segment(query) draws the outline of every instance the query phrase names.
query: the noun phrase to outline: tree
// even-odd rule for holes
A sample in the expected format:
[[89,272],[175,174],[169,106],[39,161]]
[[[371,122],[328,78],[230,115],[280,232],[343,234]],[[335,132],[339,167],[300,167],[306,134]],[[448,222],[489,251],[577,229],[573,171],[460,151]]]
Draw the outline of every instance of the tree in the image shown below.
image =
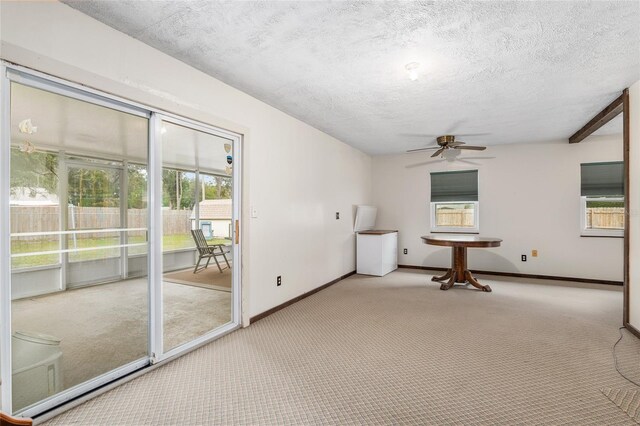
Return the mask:
[[118,207],[120,204],[121,182],[120,175],[120,170],[107,168],[101,169],[70,167],[68,173],[68,200],[70,204],[82,207]]
[[42,152],[25,153],[16,148],[11,148],[11,173],[10,182],[12,195],[19,188],[29,188],[33,197],[44,191],[42,195],[51,194],[57,194],[58,186],[58,156],[54,154]]
[[173,210],[178,209],[192,209],[195,203],[195,173],[191,172],[186,172],[170,169],[163,169],[162,177],[163,183],[163,207],[168,207]]
[[205,194],[204,199],[227,199],[231,198],[232,192],[232,182],[231,178],[226,177],[201,174],[201,181],[202,179]]
[[128,200],[127,207],[130,209],[142,209],[147,208],[147,170],[146,166],[131,164],[127,168],[128,178]]

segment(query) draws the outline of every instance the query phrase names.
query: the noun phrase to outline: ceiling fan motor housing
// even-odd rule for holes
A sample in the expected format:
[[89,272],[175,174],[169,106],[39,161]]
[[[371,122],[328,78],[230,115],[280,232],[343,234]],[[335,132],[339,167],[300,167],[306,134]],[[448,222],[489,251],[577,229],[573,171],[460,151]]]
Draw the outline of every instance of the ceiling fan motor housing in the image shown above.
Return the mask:
[[436,138],[438,145],[439,145],[443,147],[448,145],[449,144],[454,142],[455,138],[455,136],[453,135],[443,135]]

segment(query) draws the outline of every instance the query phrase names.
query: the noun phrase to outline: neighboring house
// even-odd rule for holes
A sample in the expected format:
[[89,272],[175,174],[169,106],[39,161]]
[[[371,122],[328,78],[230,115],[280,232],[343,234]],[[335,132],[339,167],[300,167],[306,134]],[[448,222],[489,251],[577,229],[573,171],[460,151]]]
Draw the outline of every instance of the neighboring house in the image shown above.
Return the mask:
[[[206,238],[218,237],[221,238],[231,238],[232,208],[232,199],[215,199],[213,200],[204,200],[199,203],[199,212],[200,226]],[[196,211],[194,207],[190,218],[192,226],[192,230],[196,228]]]
[[11,187],[11,191],[9,204],[13,206],[45,206],[58,205],[59,203],[58,195],[49,193],[45,188],[15,187]]

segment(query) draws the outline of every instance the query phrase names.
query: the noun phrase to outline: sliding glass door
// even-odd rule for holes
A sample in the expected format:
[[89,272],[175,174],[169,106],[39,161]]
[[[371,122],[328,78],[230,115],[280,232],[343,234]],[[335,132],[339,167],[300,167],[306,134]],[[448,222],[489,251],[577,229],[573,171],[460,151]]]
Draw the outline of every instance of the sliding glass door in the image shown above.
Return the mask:
[[175,348],[200,337],[219,327],[232,322],[233,288],[233,256],[232,249],[233,227],[233,141],[192,127],[186,123],[161,121],[162,163],[162,270],[163,352],[169,352]]
[[[140,175],[146,174],[148,129],[149,120],[146,113],[134,114],[14,82],[10,86],[11,163],[10,168],[11,262],[12,411],[18,411],[123,367],[148,362],[149,288],[146,271],[131,279],[128,275],[129,250],[146,246],[146,213],[135,229],[127,228],[128,206],[135,204],[134,197],[145,200],[147,196],[147,180],[128,179],[125,167],[130,162],[137,164]],[[134,231],[138,239],[128,238]]]
[[0,208],[0,391],[2,411],[31,417],[145,367],[170,358],[237,328],[240,323],[239,169],[236,165],[241,152],[238,135],[125,101],[25,69],[0,63],[1,74]]

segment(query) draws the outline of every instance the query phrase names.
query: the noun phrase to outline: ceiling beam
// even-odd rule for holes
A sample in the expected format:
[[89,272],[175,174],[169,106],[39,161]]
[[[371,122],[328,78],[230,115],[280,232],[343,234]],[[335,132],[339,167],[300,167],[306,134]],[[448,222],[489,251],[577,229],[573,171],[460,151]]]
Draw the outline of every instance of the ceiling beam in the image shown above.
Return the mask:
[[624,94],[622,94],[599,113],[584,126],[569,138],[569,143],[578,143],[589,136],[607,123],[623,111]]

